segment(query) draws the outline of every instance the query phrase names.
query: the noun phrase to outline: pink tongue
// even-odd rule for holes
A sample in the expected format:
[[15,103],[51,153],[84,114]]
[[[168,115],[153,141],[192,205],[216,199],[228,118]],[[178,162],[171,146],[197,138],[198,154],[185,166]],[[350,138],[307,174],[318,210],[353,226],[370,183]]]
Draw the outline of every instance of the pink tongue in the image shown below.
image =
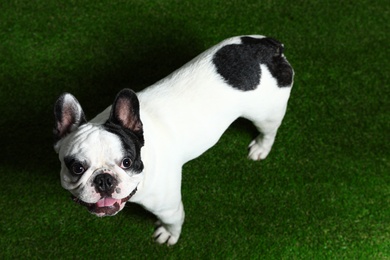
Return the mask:
[[112,206],[117,202],[119,204],[121,204],[121,200],[119,200],[111,198],[104,198],[100,200],[96,203],[97,205],[97,207],[108,207]]

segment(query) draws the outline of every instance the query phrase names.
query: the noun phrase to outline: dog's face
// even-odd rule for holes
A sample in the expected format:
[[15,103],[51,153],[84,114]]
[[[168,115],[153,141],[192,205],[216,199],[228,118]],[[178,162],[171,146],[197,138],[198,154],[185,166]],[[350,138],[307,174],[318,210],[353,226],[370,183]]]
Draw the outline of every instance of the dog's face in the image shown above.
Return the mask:
[[63,187],[71,192],[75,201],[87,207],[89,211],[99,216],[107,216],[114,215],[122,209],[126,203],[136,191],[137,186],[142,179],[143,164],[140,155],[140,150],[144,143],[143,136],[142,123],[139,117],[139,103],[135,93],[130,90],[123,90],[117,96],[112,107],[110,116],[104,124],[87,123],[82,108],[76,99],[70,94],[63,94],[57,101],[55,107],[55,124],[54,133],[57,140],[55,147],[61,162],[61,183]]

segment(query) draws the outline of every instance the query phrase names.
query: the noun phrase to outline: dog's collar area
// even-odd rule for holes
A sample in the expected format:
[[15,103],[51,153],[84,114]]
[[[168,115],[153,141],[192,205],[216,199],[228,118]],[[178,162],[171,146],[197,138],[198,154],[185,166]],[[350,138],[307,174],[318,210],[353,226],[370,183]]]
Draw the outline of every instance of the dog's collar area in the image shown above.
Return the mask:
[[104,215],[113,215],[117,213],[119,211],[120,205],[127,202],[137,191],[137,187],[127,196],[119,200],[112,205],[110,206],[106,206],[100,207],[98,206],[98,202],[96,203],[89,203],[85,202],[73,195],[71,197],[73,201],[83,206],[87,207],[88,210],[92,212],[97,214],[102,213],[104,213]]
[[122,203],[127,202],[137,191],[137,186],[129,195],[121,200]]

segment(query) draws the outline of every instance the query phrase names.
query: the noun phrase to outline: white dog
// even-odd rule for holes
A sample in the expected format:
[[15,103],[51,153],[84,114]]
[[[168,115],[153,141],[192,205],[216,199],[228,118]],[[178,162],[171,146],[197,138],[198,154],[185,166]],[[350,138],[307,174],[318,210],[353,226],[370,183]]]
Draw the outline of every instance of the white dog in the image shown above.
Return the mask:
[[61,182],[63,187],[71,192],[76,201],[98,216],[107,216],[114,215],[122,209],[127,201],[138,203],[157,216],[158,220],[154,237],[157,242],[172,245],[178,241],[184,219],[184,212],[181,197],[181,172],[183,164],[197,157],[215,144],[232,122],[241,117],[251,120],[261,133],[249,146],[249,159],[258,160],[266,158],[274,142],[277,131],[284,117],[293,81],[294,72],[283,53],[283,45],[272,38],[254,35],[234,37],[226,40],[209,49],[164,79],[136,94],[127,88],[119,92],[113,104],[92,120],[87,123],[82,109],[75,97],[65,92],[55,103],[55,147],[62,165],[61,172]]

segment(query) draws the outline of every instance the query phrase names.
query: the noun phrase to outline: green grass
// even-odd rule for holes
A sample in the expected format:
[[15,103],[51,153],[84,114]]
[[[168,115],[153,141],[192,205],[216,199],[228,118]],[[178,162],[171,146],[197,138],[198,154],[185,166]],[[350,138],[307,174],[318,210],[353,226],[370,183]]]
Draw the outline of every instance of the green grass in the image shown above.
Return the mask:
[[[0,6],[0,180],[2,187],[0,194],[0,255],[2,259],[18,258],[71,259],[76,258],[189,259],[390,259],[390,178],[389,47],[389,6],[386,1],[252,1],[248,0],[224,1],[211,0],[197,1],[41,1],[1,1]],[[139,207],[130,204],[114,218],[96,218],[70,200],[68,192],[61,188],[59,180],[59,162],[52,148],[53,104],[60,93],[67,91],[77,95],[90,119],[111,103],[117,91],[124,87],[140,90],[165,76],[204,50],[225,38],[243,34],[262,34],[274,37],[285,43],[287,56],[296,71],[295,83],[286,116],[271,154],[264,162],[255,163],[246,159],[246,147],[255,133],[249,122],[238,120],[226,133],[217,145],[199,158],[185,165],[183,179],[183,197],[186,213],[186,220],[179,243],[173,247],[159,246],[151,239],[154,218]]]

